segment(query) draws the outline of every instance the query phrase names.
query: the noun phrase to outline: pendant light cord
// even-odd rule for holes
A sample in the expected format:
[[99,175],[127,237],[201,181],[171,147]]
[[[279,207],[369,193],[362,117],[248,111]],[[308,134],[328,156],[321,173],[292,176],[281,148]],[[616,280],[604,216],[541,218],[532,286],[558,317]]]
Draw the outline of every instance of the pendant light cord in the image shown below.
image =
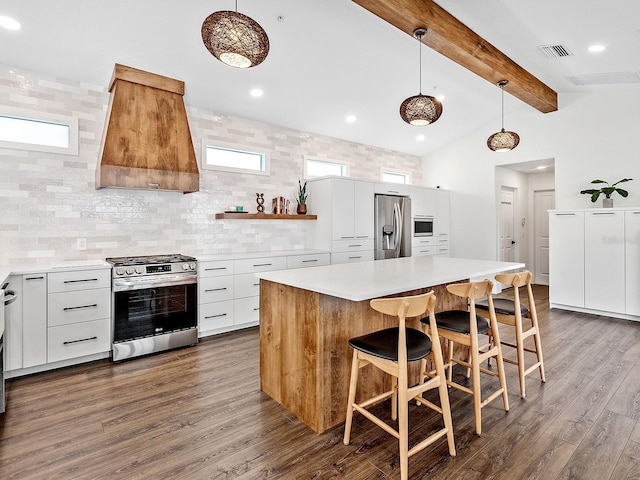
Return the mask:
[[238,10],[238,5],[237,7],[238,2],[239,1],[235,0],[235,11],[237,14]]
[[502,106],[501,111],[502,109],[501,116],[501,130],[504,131],[504,85],[501,85],[501,102]]
[[422,95],[421,88],[422,71],[421,62],[421,51],[422,43],[421,38],[422,40],[422,35],[418,35],[419,47],[419,94]]

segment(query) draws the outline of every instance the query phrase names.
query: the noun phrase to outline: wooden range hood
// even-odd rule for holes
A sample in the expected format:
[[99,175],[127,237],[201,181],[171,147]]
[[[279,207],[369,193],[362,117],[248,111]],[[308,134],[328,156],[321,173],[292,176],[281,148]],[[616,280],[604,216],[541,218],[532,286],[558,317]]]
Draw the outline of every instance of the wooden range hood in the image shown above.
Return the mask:
[[122,65],[116,63],[109,89],[111,94],[100,154],[100,161],[96,170],[96,189],[110,187],[180,191],[186,193],[199,191],[199,172],[183,99],[185,88],[184,82]]

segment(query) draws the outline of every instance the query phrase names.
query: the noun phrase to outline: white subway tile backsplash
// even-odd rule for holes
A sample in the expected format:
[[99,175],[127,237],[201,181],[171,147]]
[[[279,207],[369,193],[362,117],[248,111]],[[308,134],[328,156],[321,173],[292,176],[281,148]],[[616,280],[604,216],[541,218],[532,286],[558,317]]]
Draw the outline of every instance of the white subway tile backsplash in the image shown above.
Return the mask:
[[[303,160],[305,155],[348,162],[353,177],[378,181],[381,166],[410,171],[416,184],[421,180],[421,163],[418,157],[205,110],[187,104],[187,113],[197,158],[201,158],[202,140],[235,144],[266,151],[270,158],[271,176],[246,175],[200,169],[200,192],[184,195],[180,193],[122,189],[95,190],[95,173],[109,98],[106,77],[104,85],[93,85],[0,66],[0,106],[24,108],[34,111],[74,116],[79,119],[79,156],[72,156],[0,148],[0,199],[2,203],[0,265],[25,264],[48,265],[55,261],[101,259],[111,256],[180,253],[193,255],[306,248],[307,232],[313,233],[314,221],[252,221],[214,220],[214,214],[242,204],[245,211],[256,212],[256,193],[264,193],[267,209],[271,198],[281,195],[292,200],[299,179],[303,177]],[[77,238],[86,238],[87,250],[77,251]]]

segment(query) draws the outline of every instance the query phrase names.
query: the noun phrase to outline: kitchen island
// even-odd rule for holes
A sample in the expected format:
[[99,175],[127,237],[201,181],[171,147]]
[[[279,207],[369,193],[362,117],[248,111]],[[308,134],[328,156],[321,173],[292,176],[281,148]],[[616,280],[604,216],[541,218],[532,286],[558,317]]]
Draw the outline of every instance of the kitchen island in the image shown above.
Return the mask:
[[[260,280],[260,374],[262,390],[319,433],[344,421],[345,417],[352,353],[347,341],[352,337],[395,325],[394,319],[375,312],[369,307],[369,300],[380,297],[419,294],[434,290],[437,297],[436,312],[453,308],[466,308],[466,303],[446,291],[445,284],[479,278],[492,278],[497,273],[525,268],[523,263],[516,263],[432,256],[423,256],[324,266],[312,268],[258,273]],[[370,397],[385,390],[389,379],[381,372],[366,368],[360,374],[359,395]],[[421,328],[418,319],[414,319],[412,327]]]

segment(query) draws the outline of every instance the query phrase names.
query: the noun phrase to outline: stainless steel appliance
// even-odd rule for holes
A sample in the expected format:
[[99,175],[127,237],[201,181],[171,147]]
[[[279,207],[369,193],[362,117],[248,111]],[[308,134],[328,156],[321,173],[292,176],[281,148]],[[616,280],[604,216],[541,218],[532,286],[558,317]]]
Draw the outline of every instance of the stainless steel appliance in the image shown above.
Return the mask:
[[423,217],[413,217],[414,229],[414,237],[418,237],[433,236],[434,228],[434,217],[423,216]]
[[106,261],[112,264],[112,327],[113,331],[112,356],[113,361],[117,361],[197,343],[197,263],[195,258],[178,254],[171,255],[107,258]]
[[375,230],[375,260],[411,256],[411,200],[407,197],[377,194],[375,200],[374,226]]
[[5,319],[5,308],[14,303],[17,298],[17,294],[12,290],[8,289],[8,283],[5,283],[0,289],[0,413],[5,413],[5,396],[4,373],[4,359]]

